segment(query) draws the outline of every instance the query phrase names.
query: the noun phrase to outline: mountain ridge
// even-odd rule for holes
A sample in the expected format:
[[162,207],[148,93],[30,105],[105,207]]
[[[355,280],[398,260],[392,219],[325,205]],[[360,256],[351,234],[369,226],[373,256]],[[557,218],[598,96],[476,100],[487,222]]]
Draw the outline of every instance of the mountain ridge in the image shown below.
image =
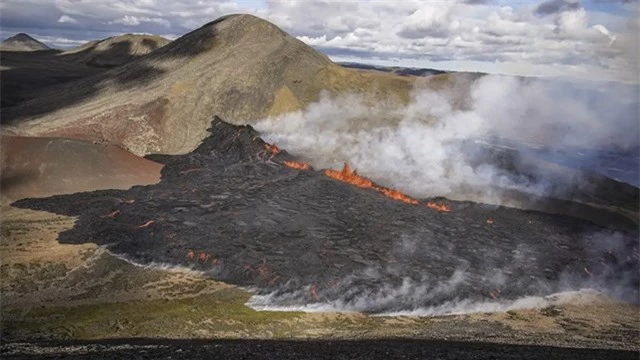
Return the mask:
[[147,54],[170,43],[170,40],[157,35],[131,34],[124,34],[103,39],[91,41],[80,46],[63,52],[57,55],[71,62],[84,64],[90,66],[108,68],[122,65],[139,57]]

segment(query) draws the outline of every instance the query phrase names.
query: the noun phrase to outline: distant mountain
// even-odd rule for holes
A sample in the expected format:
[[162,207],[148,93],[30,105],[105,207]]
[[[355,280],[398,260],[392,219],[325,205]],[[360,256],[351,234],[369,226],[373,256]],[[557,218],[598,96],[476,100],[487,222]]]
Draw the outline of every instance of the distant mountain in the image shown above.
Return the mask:
[[95,140],[103,139],[121,144],[137,154],[162,153],[185,153],[195,148],[206,135],[211,116],[218,115],[238,124],[251,123],[265,117],[299,110],[318,100],[322,90],[332,93],[354,92],[368,95],[372,101],[394,101],[406,103],[414,81],[414,77],[402,77],[389,74],[348,69],[331,62],[328,58],[269,22],[251,15],[229,15],[207,24],[158,49],[127,63],[92,76],[54,86],[30,100],[6,109],[2,121],[18,134],[77,138]]
[[141,35],[127,34],[96,41],[92,41],[81,46],[61,53],[60,56],[70,61],[96,67],[113,67],[121,65],[141,56],[145,55],[170,43],[170,40],[156,35]]
[[28,51],[51,50],[48,46],[39,41],[24,33],[19,33],[3,41],[0,45],[0,50],[7,51]]
[[381,66],[350,62],[343,62],[339,64],[345,67],[350,68],[365,70],[370,70],[386,72],[407,76],[427,76],[443,74],[449,73],[449,71],[437,70],[436,69],[424,68],[398,67],[394,66],[395,67]]

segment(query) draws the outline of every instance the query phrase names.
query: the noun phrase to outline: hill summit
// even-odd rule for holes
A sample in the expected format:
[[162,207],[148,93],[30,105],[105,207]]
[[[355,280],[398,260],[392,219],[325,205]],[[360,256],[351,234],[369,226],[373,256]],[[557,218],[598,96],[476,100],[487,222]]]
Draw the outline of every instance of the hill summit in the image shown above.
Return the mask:
[[15,35],[4,40],[0,45],[0,50],[7,51],[28,51],[51,50],[48,46],[43,43],[24,33],[19,33]]

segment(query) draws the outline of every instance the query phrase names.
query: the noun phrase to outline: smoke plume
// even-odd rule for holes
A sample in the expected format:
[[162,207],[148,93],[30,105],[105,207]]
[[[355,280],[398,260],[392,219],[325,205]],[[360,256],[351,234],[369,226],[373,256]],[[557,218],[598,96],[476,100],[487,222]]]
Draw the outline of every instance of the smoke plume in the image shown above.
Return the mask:
[[[630,85],[516,78],[490,75],[471,81],[454,81],[448,89],[430,90],[427,85],[418,82],[408,104],[401,106],[390,104],[374,104],[359,95],[332,96],[324,93],[318,102],[301,111],[259,121],[256,127],[267,141],[274,142],[319,167],[340,168],[343,162],[348,162],[361,173],[384,185],[400,189],[416,197],[441,196],[501,203],[497,195],[488,190],[496,187],[519,190],[538,195],[548,195],[550,184],[543,174],[533,177],[509,170],[513,166],[490,158],[484,153],[490,148],[509,148],[517,153],[522,149],[560,149],[577,152],[583,149],[629,150],[638,148],[638,87]],[[523,160],[518,160],[521,168],[541,172]]]

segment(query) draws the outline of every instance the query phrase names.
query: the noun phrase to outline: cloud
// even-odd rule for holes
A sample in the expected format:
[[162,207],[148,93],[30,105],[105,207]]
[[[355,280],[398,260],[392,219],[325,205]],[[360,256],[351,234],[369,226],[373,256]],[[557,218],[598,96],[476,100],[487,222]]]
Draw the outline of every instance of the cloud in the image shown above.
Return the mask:
[[171,23],[167,20],[160,18],[137,17],[135,16],[126,15],[120,19],[114,20],[107,23],[110,24],[122,24],[128,26],[137,26],[143,23],[153,23],[169,27],[171,26]]
[[[335,1],[269,0],[262,2],[243,2],[235,0],[203,0],[196,2],[185,0],[115,0],[108,2],[97,0],[58,0],[50,2],[35,0],[4,0],[0,17],[4,31],[20,31],[73,40],[85,39],[89,36],[102,38],[132,31],[159,34],[183,34],[228,13],[251,13],[273,22],[294,36],[336,58],[347,57],[363,62],[379,59],[392,62],[396,65],[411,64],[419,67],[419,61],[434,68],[434,63],[446,61],[467,64],[483,62],[483,69],[496,72],[505,72],[503,64],[520,64],[519,69],[532,69],[530,75],[551,75],[559,72],[573,76],[587,76],[614,80],[629,79],[628,73],[620,72],[632,58],[621,55],[630,51],[615,45],[633,37],[623,24],[638,14],[596,12],[584,8],[576,0],[551,0],[536,5],[526,2],[448,0],[435,5],[432,1],[410,0],[398,2],[371,1],[357,2],[342,0]],[[631,6],[622,4],[617,6],[625,9]]]
[[75,19],[71,17],[66,15],[62,15],[58,20],[58,23],[71,23],[75,24],[79,22]]
[[418,9],[406,19],[405,23],[397,34],[401,37],[409,39],[421,39],[427,37],[448,37],[450,29],[455,31],[461,24],[456,20],[452,20],[450,14],[450,6],[438,4],[437,6],[426,5]]
[[536,9],[536,14],[544,16],[563,12],[577,10],[581,8],[581,3],[577,0],[549,0],[540,4]]

